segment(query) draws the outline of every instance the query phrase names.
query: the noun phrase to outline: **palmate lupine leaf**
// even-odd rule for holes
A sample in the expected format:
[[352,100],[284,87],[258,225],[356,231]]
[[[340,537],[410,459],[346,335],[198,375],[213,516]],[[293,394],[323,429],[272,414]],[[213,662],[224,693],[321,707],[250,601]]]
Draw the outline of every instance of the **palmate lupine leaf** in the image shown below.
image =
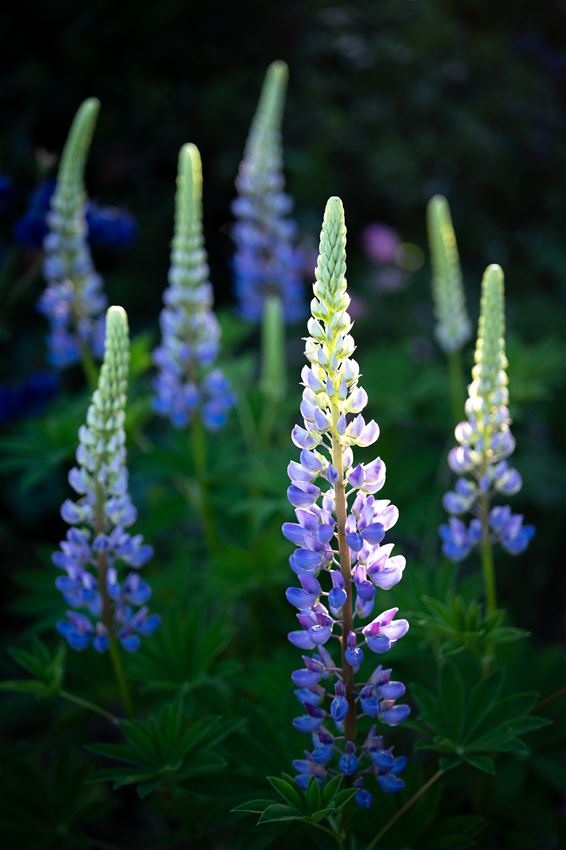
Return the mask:
[[61,644],[52,652],[40,640],[34,640],[30,650],[19,648],[9,648],[9,653],[15,662],[29,674],[32,678],[0,681],[0,691],[6,691],[31,694],[40,697],[49,697],[54,696],[60,691],[63,681],[65,670],[65,659],[66,653],[65,646]]
[[222,688],[226,686],[225,679],[240,669],[236,662],[221,661],[221,656],[233,638],[233,629],[226,617],[206,622],[201,606],[193,603],[194,607],[189,614],[168,617],[162,628],[143,645],[141,651],[131,659],[130,668],[132,677],[143,683],[142,690],[175,694],[181,691],[185,693],[204,687]]
[[338,812],[352,799],[356,792],[355,788],[341,789],[343,777],[339,775],[335,776],[322,789],[314,777],[304,791],[298,787],[291,776],[282,773],[282,777],[268,777],[269,782],[283,802],[272,799],[256,799],[238,805],[232,811],[259,815],[257,824],[291,821],[299,821],[316,825]]
[[529,636],[529,631],[504,625],[505,613],[502,609],[486,613],[483,607],[476,599],[468,603],[463,596],[450,594],[443,600],[424,595],[421,600],[421,609],[415,616],[415,625],[425,630],[428,636],[433,636],[442,641],[441,652],[445,655],[455,654],[467,649],[477,653],[499,644],[511,642]]
[[419,744],[419,748],[434,750],[442,754],[441,767],[446,770],[464,762],[483,772],[495,773],[495,766],[491,755],[496,752],[529,753],[528,748],[522,739],[523,735],[546,726],[551,722],[546,718],[530,714],[538,699],[538,694],[533,692],[517,693],[501,696],[504,680],[502,672],[483,678],[478,674],[478,682],[469,690],[455,664],[447,663],[440,671],[436,693],[420,685],[414,685],[413,693],[420,709],[420,722],[424,725],[427,736],[431,737],[430,743]]
[[160,786],[168,786],[175,793],[180,793],[180,786],[197,777],[220,770],[226,766],[226,760],[216,749],[223,739],[232,734],[240,726],[240,721],[226,722],[218,717],[205,717],[194,721],[184,714],[182,698],[177,698],[140,721],[123,721],[120,726],[125,741],[117,744],[95,744],[88,747],[91,752],[121,763],[117,766],[99,770],[90,777],[89,782],[112,781],[114,789],[130,785],[136,785],[139,796],[143,798]]

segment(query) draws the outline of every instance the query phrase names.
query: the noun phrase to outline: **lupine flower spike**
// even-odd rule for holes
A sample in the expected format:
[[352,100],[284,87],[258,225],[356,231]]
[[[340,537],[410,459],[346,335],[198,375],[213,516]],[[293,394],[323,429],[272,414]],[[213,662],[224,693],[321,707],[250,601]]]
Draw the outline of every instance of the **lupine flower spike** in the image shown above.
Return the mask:
[[427,212],[429,241],[433,273],[432,278],[432,287],[434,307],[436,320],[435,335],[439,344],[447,355],[450,365],[453,412],[456,423],[460,418],[465,396],[463,372],[460,351],[471,336],[471,325],[467,314],[463,284],[457,245],[448,202],[443,196],[436,195],[429,202]]
[[105,352],[98,385],[88,409],[86,424],[79,430],[79,444],[76,455],[77,465],[69,472],[69,483],[78,495],[76,500],[67,499],[60,508],[63,519],[71,526],[60,548],[53,556],[53,563],[64,572],[55,582],[69,607],[66,618],[57,624],[58,630],[73,650],[83,650],[90,646],[100,653],[109,650],[120,680],[121,674],[117,644],[130,653],[139,649],[141,637],[152,633],[159,626],[160,616],[150,613],[147,604],[151,594],[150,586],[139,576],[139,571],[152,556],[152,548],[144,543],[141,534],[132,535],[128,530],[136,521],[137,513],[129,496],[124,427],[128,372],[129,350],[127,315],[121,307],[112,307],[107,311]]
[[268,295],[277,295],[281,300],[286,320],[292,322],[302,318],[305,312],[304,298],[301,277],[301,259],[295,244],[296,226],[289,216],[292,209],[292,200],[284,191],[281,132],[281,126],[288,72],[286,63],[279,61],[271,64],[267,71],[256,113],[252,123],[243,158],[236,181],[238,196],[231,209],[238,220],[233,229],[236,252],[234,259],[235,287],[240,314],[248,321],[260,322],[265,300]]
[[[512,513],[508,506],[492,506],[493,499],[499,495],[512,496],[522,488],[521,474],[509,464],[508,459],[514,450],[515,442],[510,430],[508,379],[505,350],[504,285],[503,272],[498,265],[489,265],[483,277],[480,315],[474,365],[465,408],[466,419],[457,426],[455,435],[459,445],[449,453],[449,466],[459,477],[454,489],[444,496],[444,507],[450,515],[448,524],[440,527],[444,554],[456,562],[462,560],[476,547],[481,548],[487,606],[492,610],[496,604],[495,581],[491,545],[499,542],[510,554],[519,554],[525,550],[534,534],[534,526],[523,524],[523,517]],[[474,516],[468,525],[459,517],[470,513]]]
[[90,381],[95,385],[96,375],[91,356],[102,357],[104,342],[104,311],[106,300],[102,287],[102,280],[95,270],[89,249],[85,214],[86,198],[84,183],[85,164],[99,109],[99,101],[93,97],[83,103],[76,114],[65,145],[59,168],[56,187],[52,198],[47,221],[48,233],[44,240],[44,271],[47,287],[39,301],[39,309],[48,319],[50,326],[48,342],[50,364],[60,368],[81,360]]
[[346,287],[346,233],[341,199],[331,197],[325,209],[305,354],[310,363],[302,370],[303,394],[301,409],[304,425],[294,427],[291,438],[300,451],[299,462],[292,461],[287,468],[291,482],[287,495],[295,510],[297,522],[283,524],[283,535],[297,547],[289,562],[300,586],[287,589],[287,601],[297,609],[298,629],[290,632],[289,641],[303,652],[304,667],[293,672],[291,677],[304,712],[293,721],[295,728],[311,737],[312,744],[301,759],[294,761],[297,783],[305,789],[312,776],[322,782],[339,772],[357,789],[356,800],[362,808],[371,805],[371,793],[364,784],[372,774],[384,792],[400,790],[404,784],[400,776],[407,758],[393,756],[393,748],[385,745],[379,726],[396,726],[409,716],[409,706],[395,704],[406,692],[403,683],[391,680],[392,671],[379,665],[369,674],[360,675],[366,653],[385,654],[410,628],[406,619],[396,619],[397,607],[373,616],[378,591],[390,589],[401,580],[406,559],[392,555],[393,543],[384,543],[385,533],[397,522],[398,510],[387,500],[374,497],[385,483],[385,465],[380,458],[364,464],[355,462],[353,447],[373,445],[380,433],[375,420],[365,421],[361,413],[367,403],[367,394],[359,384],[359,366],[352,357],[355,348],[348,309],[350,301]]
[[172,243],[169,285],[164,294],[164,306],[160,318],[162,337],[161,343],[154,353],[154,361],[159,371],[155,382],[154,408],[160,414],[167,417],[176,428],[185,428],[192,420],[200,419],[208,430],[215,430],[223,426],[234,400],[229,383],[221,371],[214,366],[219,347],[220,329],[212,309],[213,294],[210,282],[202,228],[202,169],[199,151],[194,144],[182,146],[179,156],[174,239]]

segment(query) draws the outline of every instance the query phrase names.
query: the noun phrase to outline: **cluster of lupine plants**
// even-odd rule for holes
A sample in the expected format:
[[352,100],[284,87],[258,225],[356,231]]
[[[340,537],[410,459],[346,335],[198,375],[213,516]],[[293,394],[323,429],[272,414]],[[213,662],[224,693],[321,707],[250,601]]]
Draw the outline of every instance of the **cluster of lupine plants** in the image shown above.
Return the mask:
[[[509,619],[505,594],[536,566],[539,537],[528,513],[537,500],[521,501],[522,475],[508,462],[516,446],[510,428],[509,369],[529,405],[529,358],[520,347],[517,367],[507,360],[503,270],[490,264],[478,289],[465,289],[448,201],[439,195],[430,199],[427,217],[433,286],[421,275],[413,278],[429,305],[426,343],[435,338],[448,360],[388,337],[383,299],[403,298],[410,276],[401,258],[409,249],[388,225],[369,224],[362,238],[370,261],[404,275],[402,286],[382,286],[380,301],[351,292],[346,279],[346,217],[341,199],[331,196],[323,212],[317,261],[309,264],[284,188],[282,128],[288,71],[279,61],[268,69],[235,183],[232,272],[236,307],[217,309],[205,245],[202,160],[196,144],[183,144],[169,187],[171,248],[168,276],[148,284],[163,291],[163,308],[150,328],[137,330],[137,291],[121,296],[96,271],[98,245],[127,248],[136,232],[131,215],[88,202],[84,172],[101,104],[93,98],[79,106],[54,179],[45,175],[12,229],[24,253],[5,258],[7,280],[21,274],[45,324],[37,344],[39,372],[2,388],[2,463],[9,489],[8,504],[19,541],[10,556],[9,648],[4,657],[2,720],[5,730],[0,818],[11,848],[224,848],[303,847],[371,850],[375,848],[558,847],[563,735],[559,653]],[[517,826],[514,796],[537,794],[544,824]],[[0,180],[0,193],[7,204],[14,189],[8,175]],[[34,523],[43,530],[37,547],[25,541]],[[520,468],[525,430],[523,418],[516,431]],[[479,315],[472,361],[470,313]],[[127,312],[136,330],[131,344]]]

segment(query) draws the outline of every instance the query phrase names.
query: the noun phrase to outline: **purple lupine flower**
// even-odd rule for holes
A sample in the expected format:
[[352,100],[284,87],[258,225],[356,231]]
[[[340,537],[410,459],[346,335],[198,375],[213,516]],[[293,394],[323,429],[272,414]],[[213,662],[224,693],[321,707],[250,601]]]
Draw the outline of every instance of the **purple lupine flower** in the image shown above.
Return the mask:
[[289,216],[293,206],[291,198],[284,192],[284,182],[281,143],[281,122],[288,72],[286,64],[279,61],[271,64],[267,71],[259,103],[253,120],[244,155],[236,181],[238,196],[231,207],[237,221],[231,232],[237,248],[234,259],[235,288],[239,312],[247,321],[258,322],[261,318],[266,297],[275,294],[280,298],[286,320],[292,322],[301,319],[305,312],[304,295],[301,277],[303,263],[301,254],[296,245],[296,226]]
[[60,383],[56,373],[43,371],[35,372],[22,383],[15,385],[0,385],[0,424],[4,424],[18,418],[32,415],[42,410],[47,403],[53,398],[59,389]]
[[54,564],[64,572],[56,579],[56,586],[70,607],[66,619],[57,623],[57,629],[73,649],[82,650],[90,646],[101,653],[107,650],[112,640],[117,640],[128,651],[137,651],[142,636],[151,634],[159,626],[160,616],[150,613],[147,604],[152,590],[137,572],[152,557],[152,548],[145,544],[141,535],[127,531],[136,521],[137,513],[129,497],[124,428],[129,352],[127,316],[121,307],[111,307],[107,312],[105,353],[98,385],[88,410],[86,423],[79,431],[79,444],[76,455],[77,465],[70,470],[69,483],[78,495],[77,501],[66,499],[61,508],[62,517],[71,527],[57,552],[52,557]]
[[[510,508],[492,504],[494,497],[515,495],[522,487],[521,476],[508,460],[515,448],[515,442],[510,430],[508,378],[506,373],[503,272],[499,266],[491,265],[485,272],[482,284],[481,312],[472,378],[465,407],[466,418],[454,430],[459,445],[451,450],[448,457],[450,467],[459,477],[453,489],[444,495],[443,504],[450,521],[440,527],[443,553],[452,560],[460,561],[483,542],[498,543],[510,554],[519,554],[526,549],[535,532],[533,525],[524,525],[522,516],[512,513]],[[468,523],[460,517],[471,514],[473,518]]]
[[208,277],[209,273],[202,229],[202,169],[199,151],[194,144],[182,146],[179,157],[176,205],[175,234],[172,245],[169,285],[164,294],[164,306],[160,318],[162,341],[152,355],[159,372],[154,382],[155,395],[153,401],[155,412],[167,417],[176,428],[185,428],[195,416],[200,416],[206,428],[212,431],[222,428],[235,401],[229,381],[215,364],[219,348],[220,328],[213,311],[213,292]]
[[99,245],[114,248],[123,248],[128,246],[134,241],[137,231],[137,226],[134,217],[126,211],[118,207],[101,206],[93,202],[88,202],[86,209],[86,220],[88,232],[88,238],[91,245]]
[[[399,776],[407,759],[395,759],[376,731],[375,723],[394,727],[408,718],[409,706],[396,703],[406,692],[403,684],[391,679],[392,671],[379,664],[368,677],[359,675],[366,659],[385,653],[408,632],[409,622],[397,616],[397,607],[378,612],[379,591],[390,589],[400,581],[405,565],[404,557],[392,555],[393,544],[383,541],[398,518],[397,508],[377,495],[385,483],[385,465],[379,457],[368,463],[356,463],[353,448],[374,444],[380,433],[374,420],[366,421],[361,413],[367,403],[367,394],[358,384],[359,368],[352,356],[354,349],[345,276],[345,229],[342,202],[331,197],[325,211],[305,352],[310,364],[303,368],[302,426],[295,425],[291,440],[300,450],[299,460],[290,462],[288,498],[295,509],[296,522],[285,522],[282,534],[297,547],[289,560],[298,583],[287,589],[286,598],[295,609],[299,628],[288,633],[290,643],[304,651],[302,668],[295,670],[291,677],[304,712],[293,720],[294,728],[312,737],[312,746],[303,759],[294,762],[297,783],[304,789],[313,775],[321,782],[339,772],[357,789],[356,800],[362,808],[371,804],[371,793],[364,784],[371,774],[385,792],[404,787]],[[361,740],[359,728],[368,721],[369,730]]]
[[15,221],[13,231],[13,236],[16,242],[26,247],[39,250],[42,246],[48,232],[47,219],[53,194],[55,190],[56,182],[52,177],[45,177],[29,195],[26,212]]
[[43,269],[47,285],[38,305],[41,312],[48,318],[50,329],[48,340],[49,350],[49,362],[60,369],[92,354],[102,357],[104,340],[104,310],[106,303],[101,277],[96,273],[88,245],[85,212],[84,170],[86,158],[100,103],[93,97],[82,104],[72,125],[62,156],[55,190],[51,200],[50,211],[47,217],[48,231],[43,243],[45,254]]

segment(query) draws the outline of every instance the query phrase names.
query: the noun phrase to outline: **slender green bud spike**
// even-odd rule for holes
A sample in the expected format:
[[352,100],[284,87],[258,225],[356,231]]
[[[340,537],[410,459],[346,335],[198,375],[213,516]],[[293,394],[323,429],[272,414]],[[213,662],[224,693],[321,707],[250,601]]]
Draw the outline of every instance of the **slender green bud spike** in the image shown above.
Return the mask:
[[[342,201],[337,197],[331,197],[326,205],[320,239],[319,254],[315,271],[316,279],[313,288],[315,297],[311,303],[312,318],[308,322],[309,339],[307,337],[305,353],[315,369],[317,363],[324,368],[332,380],[337,377],[340,362],[353,354],[355,348],[354,341],[350,334],[352,323],[347,311],[350,303],[350,298],[347,292],[346,271],[346,228]],[[335,392],[339,390],[338,384],[334,384]],[[323,343],[320,351],[318,343]]]
[[281,148],[280,133],[288,76],[288,67],[284,61],[275,61],[268,67],[254,118],[252,123],[245,156],[255,160],[264,156],[281,156]]
[[[349,298],[347,294],[346,271],[346,230],[343,205],[339,197],[331,197],[327,202],[324,214],[319,247],[319,254],[315,271],[316,280],[313,290],[316,298],[313,302],[312,309],[313,316],[326,320],[331,310],[334,315],[334,319],[349,306]],[[321,305],[314,304],[317,298]]]
[[194,226],[202,221],[202,164],[198,148],[193,144],[184,144],[179,153],[177,183],[176,204],[175,237],[180,239],[187,238]]
[[471,328],[466,309],[462,277],[456,240],[448,202],[443,196],[437,195],[429,201],[427,212],[428,233],[433,272],[432,279],[432,286],[436,320],[435,334],[440,345],[447,353],[461,348],[470,336]]
[[507,363],[505,352],[504,282],[503,271],[499,265],[493,264],[487,267],[482,280],[482,290],[477,340],[475,354],[475,364],[472,371],[472,383],[469,389],[470,397],[477,397],[479,407],[487,412],[493,407],[503,404],[507,404],[508,398],[506,369]]
[[262,364],[261,389],[264,396],[270,401],[279,401],[285,396],[286,386],[284,316],[280,298],[275,295],[268,295],[265,302],[262,320]]
[[77,205],[84,202],[84,173],[88,154],[100,106],[99,100],[95,98],[89,98],[82,103],[73,120],[63,151],[59,167],[56,192],[61,199],[66,201],[73,200]]
[[106,329],[104,358],[100,373],[98,386],[88,413],[87,422],[91,427],[96,425],[113,434],[122,429],[127,395],[129,357],[129,338],[127,313],[121,306],[111,306],[106,312]]

